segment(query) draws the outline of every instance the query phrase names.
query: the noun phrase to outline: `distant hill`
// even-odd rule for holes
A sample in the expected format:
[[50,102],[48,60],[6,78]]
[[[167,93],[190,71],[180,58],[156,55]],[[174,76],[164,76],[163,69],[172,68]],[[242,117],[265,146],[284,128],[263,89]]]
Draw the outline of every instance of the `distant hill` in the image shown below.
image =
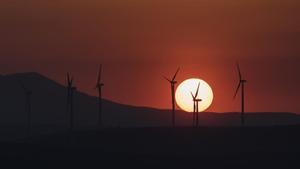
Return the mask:
[[[69,117],[66,111],[66,90],[65,86],[61,85],[54,81],[44,76],[37,73],[20,73],[10,75],[0,76],[0,126],[22,126],[26,124],[26,104],[25,95],[19,82],[21,81],[29,88],[33,91],[32,100],[32,109],[33,123],[35,126],[48,125],[67,127]],[[162,110],[151,108],[130,106],[117,103],[108,100],[104,100],[103,107],[103,114],[104,125],[111,127],[115,127],[119,126],[124,127],[163,126],[169,126],[171,123],[171,114],[169,110]],[[75,105],[75,125],[77,128],[84,127],[91,127],[96,125],[97,115],[97,98],[78,91],[74,95]],[[300,116],[292,113],[262,113],[248,113],[246,121],[247,125],[289,125],[300,124]],[[239,125],[239,113],[201,113],[200,118],[200,124],[205,126],[228,125]],[[177,111],[177,124],[183,126],[190,126],[192,119],[191,114],[180,111]]]

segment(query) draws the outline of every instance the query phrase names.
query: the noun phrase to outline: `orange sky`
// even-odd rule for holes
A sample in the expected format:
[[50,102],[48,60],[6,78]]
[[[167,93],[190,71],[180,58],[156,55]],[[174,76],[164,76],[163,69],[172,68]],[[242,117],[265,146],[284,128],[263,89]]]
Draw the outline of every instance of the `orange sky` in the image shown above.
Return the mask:
[[235,61],[240,60],[242,71],[249,82],[246,87],[246,111],[285,111],[300,112],[299,95],[300,78],[299,74],[300,70],[300,2],[296,0],[233,0],[229,1],[221,0],[204,0],[200,1],[190,0],[107,0],[102,1],[86,0],[69,0],[53,1],[49,0],[41,1],[37,0],[17,1],[5,0],[0,2],[1,20],[0,35],[0,70],[1,74],[29,71],[37,71],[63,84],[65,72],[70,71],[75,76],[78,89],[95,95],[94,87],[99,63],[103,63],[105,88],[104,95],[108,99],[127,104],[166,108],[170,106],[169,85],[161,78],[162,74],[171,76],[179,65],[183,68],[178,77],[179,82],[191,77],[199,77],[210,83],[214,91],[215,99],[212,106],[208,111],[226,112],[239,110],[239,100],[233,101],[232,97],[238,80],[235,68]]

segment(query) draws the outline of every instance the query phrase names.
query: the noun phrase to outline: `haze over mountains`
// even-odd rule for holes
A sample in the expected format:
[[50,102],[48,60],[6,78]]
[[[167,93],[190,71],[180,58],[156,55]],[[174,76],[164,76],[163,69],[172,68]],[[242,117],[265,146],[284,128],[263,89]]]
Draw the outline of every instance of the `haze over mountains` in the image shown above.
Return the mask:
[[[33,92],[32,99],[32,120],[33,126],[56,126],[67,127],[69,120],[69,116],[66,110],[67,92],[66,87],[37,73],[21,73],[9,75],[0,76],[0,126],[26,126],[26,97],[20,83],[21,82]],[[130,106],[117,103],[108,100],[104,100],[103,107],[103,115],[104,125],[108,127],[142,127],[167,126],[171,126],[171,112],[168,110],[162,110],[151,108]],[[75,104],[75,128],[90,127],[96,126],[98,109],[97,102],[97,97],[90,96],[77,90],[74,97]],[[251,113],[246,115],[246,125],[291,125],[300,124],[300,116],[292,113],[272,113]],[[200,125],[208,126],[239,125],[240,122],[238,113],[200,113]],[[176,116],[176,123],[180,126],[190,126],[192,122],[192,117],[190,113],[177,111]]]

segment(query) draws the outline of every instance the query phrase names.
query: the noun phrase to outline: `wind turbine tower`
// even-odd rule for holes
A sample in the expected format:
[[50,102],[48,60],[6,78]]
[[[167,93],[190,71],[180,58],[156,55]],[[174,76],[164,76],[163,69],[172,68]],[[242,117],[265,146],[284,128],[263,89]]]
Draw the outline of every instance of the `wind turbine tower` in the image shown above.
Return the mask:
[[175,79],[180,69],[181,68],[178,68],[172,79],[167,78],[164,76],[165,79],[169,82],[171,86],[171,90],[172,104],[172,126],[175,127],[175,86],[177,82]]
[[29,136],[31,133],[32,121],[31,106],[31,101],[32,91],[26,87],[25,86],[21,81],[20,83],[22,88],[25,94],[26,98],[27,119],[27,131]]
[[70,123],[70,131],[72,131],[74,127],[74,91],[76,91],[76,87],[74,86],[73,85],[74,79],[72,76],[71,78],[68,72],[67,75],[67,108],[69,115],[70,113],[70,117],[69,121],[70,119],[69,125]]
[[102,69],[102,65],[100,65],[99,69],[97,82],[96,84],[96,88],[98,91],[98,127],[101,128],[103,124],[102,123],[102,88],[104,85],[101,81]]

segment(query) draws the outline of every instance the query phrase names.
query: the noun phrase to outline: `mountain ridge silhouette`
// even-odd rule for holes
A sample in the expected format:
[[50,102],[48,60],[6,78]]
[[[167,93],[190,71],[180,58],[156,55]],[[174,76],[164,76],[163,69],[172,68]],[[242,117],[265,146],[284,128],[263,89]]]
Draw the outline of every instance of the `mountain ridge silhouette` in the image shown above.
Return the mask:
[[[19,125],[21,126],[26,124],[26,105],[25,94],[21,86],[20,81],[33,92],[32,99],[32,120],[33,126],[46,125],[52,125],[66,127],[68,126],[68,120],[69,116],[66,109],[67,95],[67,91],[65,86],[54,81],[43,75],[36,72],[28,72],[26,73],[19,73],[4,75],[0,75],[0,125]],[[167,110],[147,107],[142,107],[122,104],[105,99],[103,101],[103,120],[104,126],[111,127],[144,127],[167,126],[171,126],[171,110]],[[74,96],[75,104],[75,128],[96,126],[97,122],[98,108],[97,103],[98,101],[96,96],[91,96],[80,91],[76,91]],[[246,125],[291,125],[300,124],[300,116],[294,113],[286,112],[253,112],[246,114]],[[199,121],[200,125],[208,126],[239,125],[240,113],[232,112],[222,113],[210,112],[200,113]],[[191,126],[192,122],[192,114],[177,110],[176,113],[176,124],[180,126]]]

